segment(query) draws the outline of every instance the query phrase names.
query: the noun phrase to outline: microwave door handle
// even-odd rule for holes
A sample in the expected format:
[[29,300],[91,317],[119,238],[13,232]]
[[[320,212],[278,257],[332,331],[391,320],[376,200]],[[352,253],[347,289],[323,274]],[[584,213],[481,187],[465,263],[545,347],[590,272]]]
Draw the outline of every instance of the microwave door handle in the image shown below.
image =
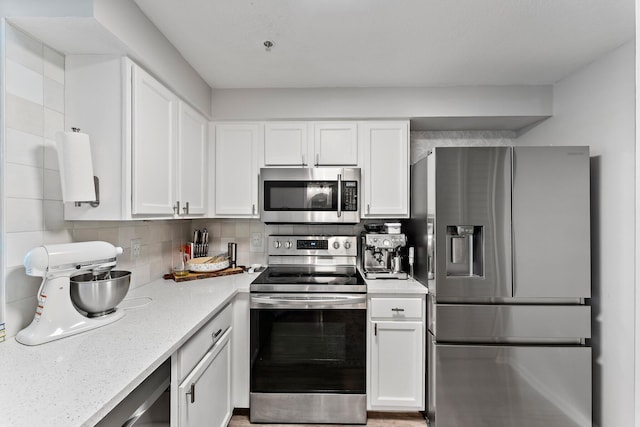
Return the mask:
[[338,174],[337,178],[338,182],[337,204],[337,217],[340,218],[342,213],[341,211],[342,199],[342,175]]

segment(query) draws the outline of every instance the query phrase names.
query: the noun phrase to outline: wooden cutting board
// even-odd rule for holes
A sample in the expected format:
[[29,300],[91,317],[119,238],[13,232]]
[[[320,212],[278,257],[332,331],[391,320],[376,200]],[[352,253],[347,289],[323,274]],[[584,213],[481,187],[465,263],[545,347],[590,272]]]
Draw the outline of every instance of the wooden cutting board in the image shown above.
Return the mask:
[[236,267],[232,267],[217,271],[213,272],[189,272],[189,274],[185,276],[179,277],[175,277],[173,273],[166,274],[162,277],[165,279],[172,279],[176,282],[180,282],[224,276],[236,274],[243,273],[245,269],[241,266]]

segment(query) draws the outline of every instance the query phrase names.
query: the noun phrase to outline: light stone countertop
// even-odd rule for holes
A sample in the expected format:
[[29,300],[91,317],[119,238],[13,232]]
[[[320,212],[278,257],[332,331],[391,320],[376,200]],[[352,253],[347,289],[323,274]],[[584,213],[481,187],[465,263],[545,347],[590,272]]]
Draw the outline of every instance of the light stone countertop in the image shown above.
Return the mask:
[[[239,292],[248,292],[250,284],[257,274],[244,274],[177,283],[170,280],[158,280],[130,291],[121,306],[135,305],[145,300],[136,297],[149,297],[153,300],[145,307],[128,309],[123,318],[109,325],[70,337],[36,346],[24,346],[11,338],[0,345],[0,424],[14,427],[39,425],[53,427],[92,426],[102,418],[216,314]],[[403,280],[367,280],[368,294],[427,294],[427,288],[413,279]]]
[[[244,274],[177,283],[171,280],[158,280],[130,291],[126,298],[152,297],[151,303],[144,307],[128,310],[123,318],[109,325],[70,337],[36,346],[25,346],[10,338],[0,346],[0,426],[24,427],[41,426],[54,427],[91,426],[100,420],[151,373],[166,360],[239,292],[248,292],[250,283],[256,275]],[[120,305],[136,303],[141,300],[131,300]]]
[[366,279],[367,285],[367,294],[427,294],[428,290],[426,286],[423,285],[419,282],[411,278],[405,280],[391,279],[375,279],[377,280]]

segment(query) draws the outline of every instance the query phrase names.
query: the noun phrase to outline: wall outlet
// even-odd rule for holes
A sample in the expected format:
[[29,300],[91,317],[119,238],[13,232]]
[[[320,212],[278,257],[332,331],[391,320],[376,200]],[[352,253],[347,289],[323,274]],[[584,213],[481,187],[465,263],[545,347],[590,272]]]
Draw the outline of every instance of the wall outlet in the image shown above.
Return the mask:
[[141,253],[141,240],[139,239],[131,239],[131,259],[134,260],[140,257]]
[[258,232],[251,233],[250,247],[250,251],[253,252],[262,252],[264,251],[263,246],[263,240],[262,233]]

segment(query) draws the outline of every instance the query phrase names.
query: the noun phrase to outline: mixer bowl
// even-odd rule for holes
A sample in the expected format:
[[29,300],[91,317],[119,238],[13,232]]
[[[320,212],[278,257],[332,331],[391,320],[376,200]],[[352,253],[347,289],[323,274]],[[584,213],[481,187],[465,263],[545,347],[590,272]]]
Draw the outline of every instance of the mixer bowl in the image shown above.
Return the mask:
[[127,271],[114,271],[102,273],[96,276],[90,273],[74,276],[70,278],[70,290],[71,298],[76,307],[88,313],[88,317],[96,317],[108,314],[114,312],[116,307],[125,297],[129,289],[131,276],[131,272]]

